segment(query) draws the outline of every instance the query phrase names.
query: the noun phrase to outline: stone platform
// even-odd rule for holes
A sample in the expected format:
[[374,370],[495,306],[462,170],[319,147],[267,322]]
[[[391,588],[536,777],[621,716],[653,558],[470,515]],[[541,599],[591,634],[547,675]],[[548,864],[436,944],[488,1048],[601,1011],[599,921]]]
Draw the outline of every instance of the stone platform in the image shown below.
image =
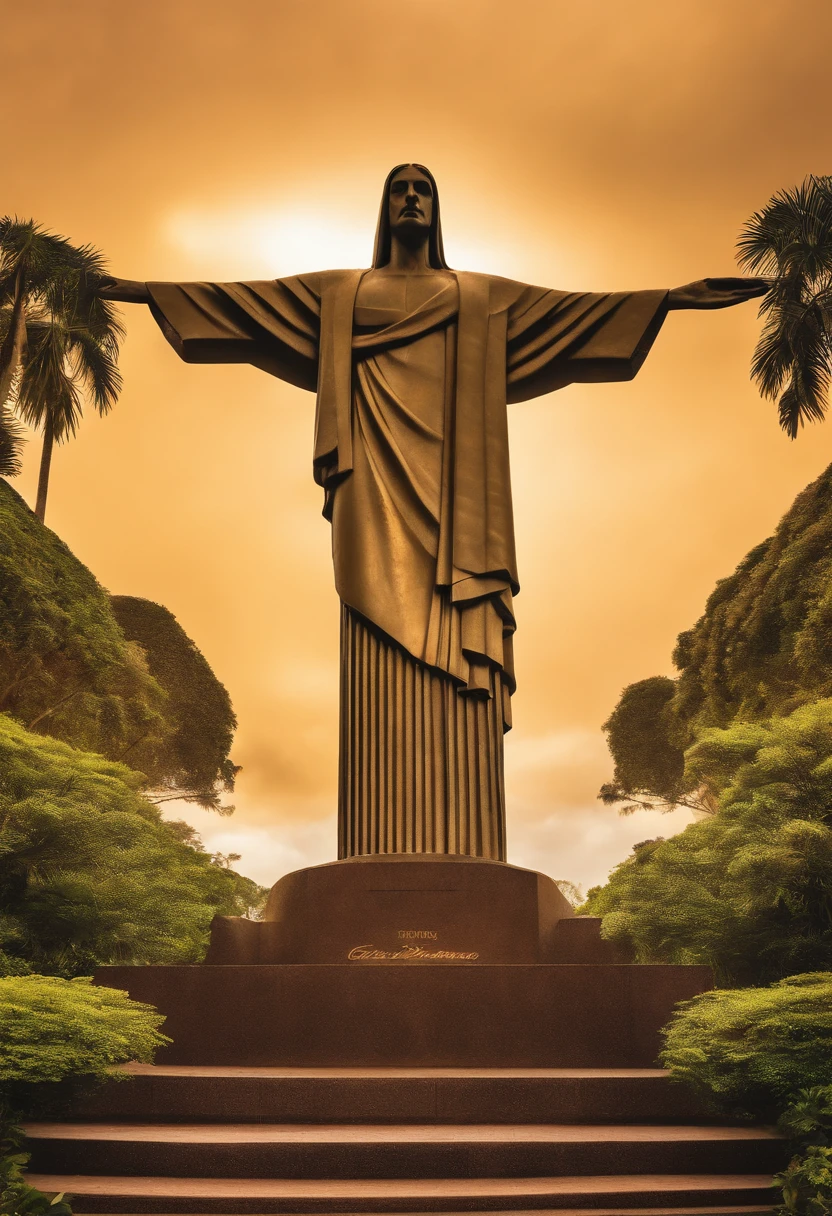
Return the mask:
[[299,870],[284,877],[272,888],[262,922],[233,917],[216,917],[206,963],[264,965],[363,962],[450,963],[471,962],[498,963],[605,962],[627,961],[601,940],[596,919],[574,931],[574,910],[550,877],[505,863],[445,854],[397,854],[365,856]]
[[173,1045],[160,1053],[160,1061],[193,1065],[291,1066],[534,1067],[636,1067],[653,1065],[660,1046],[659,1033],[677,1003],[711,987],[710,971],[703,967],[630,965],[602,938],[598,919],[577,917],[552,879],[505,863],[442,855],[381,855],[308,868],[286,876],[272,890],[263,922],[217,917],[205,966],[105,967],[96,972],[96,983],[120,988],[164,1012]]
[[161,1010],[173,1041],[153,1066],[132,1066],[132,1084],[110,1086],[73,1110],[70,1122],[29,1126],[33,1182],[47,1191],[67,1191],[78,1213],[443,1213],[556,1211],[562,1216],[681,1216],[772,1211],[772,1174],[786,1162],[786,1145],[770,1130],[714,1126],[689,1094],[654,1066],[662,1030],[677,1003],[712,986],[707,967],[634,966],[601,939],[598,920],[577,917],[551,879],[516,867],[461,857],[359,858],[300,871],[275,884],[263,922],[218,918],[204,966],[100,968],[95,978]]
[[105,967],[97,971],[94,982],[125,990],[132,998],[155,1005],[167,1018],[164,1030],[175,1042],[157,1056],[166,1063],[226,1065],[532,1067],[647,1067],[653,1064],[660,1046],[659,1032],[677,1003],[711,987],[709,968],[684,966],[472,964],[458,966],[354,963],[333,965]]
[[772,1212],[772,1174],[787,1160],[788,1146],[770,1130],[709,1124],[686,1091],[658,1070],[223,1069],[132,1065],[132,1083],[110,1085],[75,1111],[70,1122],[29,1125],[27,1148],[32,1154],[30,1181],[48,1191],[66,1190],[77,1213],[284,1213],[503,1212],[556,1211],[562,1216],[695,1216]]

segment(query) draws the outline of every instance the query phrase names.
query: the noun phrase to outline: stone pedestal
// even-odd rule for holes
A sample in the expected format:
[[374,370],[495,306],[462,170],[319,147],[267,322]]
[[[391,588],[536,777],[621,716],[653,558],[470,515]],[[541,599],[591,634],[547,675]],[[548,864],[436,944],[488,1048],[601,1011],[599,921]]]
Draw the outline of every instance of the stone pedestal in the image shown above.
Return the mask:
[[561,927],[575,919],[571,905],[548,876],[500,862],[442,854],[400,855],[365,856],[304,869],[285,876],[271,890],[263,921],[217,917],[213,925],[211,945],[205,961],[213,965],[336,964],[349,962],[418,964],[590,962],[625,962],[600,938],[596,919],[585,921],[582,932],[564,934]]
[[99,969],[95,982],[120,988],[165,1012],[173,1046],[160,1053],[160,1062],[195,1065],[283,1066],[514,1067],[650,1067],[660,1047],[659,1033],[677,1003],[711,986],[707,967],[633,966],[600,937],[598,919],[577,917],[551,878],[504,863],[445,855],[381,855],[317,866],[285,876],[272,890],[263,922],[217,917],[205,965],[185,967],[110,967]]

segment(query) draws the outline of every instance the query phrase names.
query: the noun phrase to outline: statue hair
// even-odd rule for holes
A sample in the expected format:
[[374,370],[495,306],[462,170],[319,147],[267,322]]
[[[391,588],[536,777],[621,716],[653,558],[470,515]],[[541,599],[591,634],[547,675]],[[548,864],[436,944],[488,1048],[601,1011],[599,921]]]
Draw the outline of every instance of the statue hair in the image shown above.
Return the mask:
[[428,258],[430,266],[435,269],[450,269],[445,259],[441,227],[438,190],[432,173],[423,165],[413,162],[406,162],[394,167],[388,174],[384,184],[377,228],[372,264],[373,269],[389,264],[391,253],[391,231],[389,217],[389,195],[391,182],[397,173],[406,168],[412,167],[420,171],[430,181],[433,193],[433,208],[428,240]]

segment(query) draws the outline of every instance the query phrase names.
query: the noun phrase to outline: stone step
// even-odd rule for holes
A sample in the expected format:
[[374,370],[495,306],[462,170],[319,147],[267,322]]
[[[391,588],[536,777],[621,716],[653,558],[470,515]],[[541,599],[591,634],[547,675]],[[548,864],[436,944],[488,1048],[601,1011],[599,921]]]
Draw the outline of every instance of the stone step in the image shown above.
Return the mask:
[[343,1180],[137,1177],[32,1173],[28,1177],[31,1184],[46,1192],[63,1192],[71,1197],[74,1211],[79,1214],[116,1213],[214,1214],[273,1213],[333,1213],[495,1211],[516,1213],[521,1211],[594,1212],[626,1208],[666,1215],[669,1209],[689,1207],[730,1212],[743,1207],[770,1208],[775,1198],[770,1174],[726,1175],[620,1175],[565,1177],[385,1180]]
[[684,1126],[514,1125],[408,1125],[196,1124],[188,1125],[31,1123],[27,1129],[27,1150],[32,1153],[31,1169],[46,1173],[144,1175],[161,1174],[168,1177],[313,1179],[508,1178],[514,1177],[682,1173],[773,1173],[787,1163],[787,1145],[775,1132],[757,1128]]
[[338,1122],[585,1123],[681,1123],[704,1119],[695,1098],[681,1085],[671,1083],[667,1073],[657,1068],[627,1069],[278,1068],[130,1065],[124,1071],[131,1076],[131,1083],[113,1083],[74,1106],[73,1116],[82,1119],[130,1120],[135,1122],[192,1121]]

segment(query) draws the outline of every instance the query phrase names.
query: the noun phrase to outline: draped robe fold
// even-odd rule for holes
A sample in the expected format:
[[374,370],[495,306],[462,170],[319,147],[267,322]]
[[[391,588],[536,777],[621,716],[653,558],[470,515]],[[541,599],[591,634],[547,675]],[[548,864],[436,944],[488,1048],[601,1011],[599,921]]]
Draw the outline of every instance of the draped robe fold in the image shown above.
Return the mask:
[[576,382],[627,380],[636,375],[666,315],[666,291],[567,294],[495,277],[459,272],[428,301],[410,312],[361,307],[361,271],[331,271],[272,281],[229,283],[150,283],[153,312],[169,341],[186,362],[247,362],[317,395],[313,468],[332,527],[336,589],[342,601],[342,668],[339,803],[339,856],[379,852],[446,852],[505,859],[502,731],[510,727],[510,696],[514,689],[512,596],[519,591],[514,548],[506,406]]

